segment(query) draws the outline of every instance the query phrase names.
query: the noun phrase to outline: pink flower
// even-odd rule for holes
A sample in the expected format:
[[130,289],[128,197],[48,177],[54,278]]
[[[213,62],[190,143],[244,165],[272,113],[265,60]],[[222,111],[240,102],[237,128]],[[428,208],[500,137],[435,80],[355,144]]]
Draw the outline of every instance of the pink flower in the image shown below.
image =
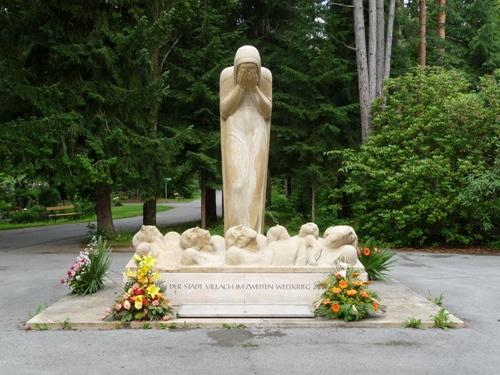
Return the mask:
[[63,284],[65,283],[65,279],[63,278],[62,277],[60,281],[62,285]]
[[152,303],[153,306],[158,306],[159,304],[158,300],[154,300]]
[[119,303],[116,303],[115,305],[115,309],[116,311],[120,311],[122,307],[123,306]]
[[171,318],[167,315],[166,315],[162,318],[163,321],[167,321]]

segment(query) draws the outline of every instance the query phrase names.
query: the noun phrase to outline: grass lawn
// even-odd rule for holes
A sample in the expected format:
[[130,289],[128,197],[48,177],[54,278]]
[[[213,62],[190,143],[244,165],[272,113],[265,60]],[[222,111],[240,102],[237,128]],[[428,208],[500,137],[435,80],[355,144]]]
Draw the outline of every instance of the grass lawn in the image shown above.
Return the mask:
[[[23,228],[53,225],[57,225],[71,223],[82,223],[94,221],[96,220],[95,214],[90,216],[87,216],[76,219],[63,218],[55,220],[44,221],[29,223],[0,223],[0,230]],[[120,219],[138,216],[142,216],[142,204],[127,204],[120,206],[112,207],[112,211],[113,219]],[[163,212],[171,209],[174,207],[162,205],[157,205],[157,212]]]

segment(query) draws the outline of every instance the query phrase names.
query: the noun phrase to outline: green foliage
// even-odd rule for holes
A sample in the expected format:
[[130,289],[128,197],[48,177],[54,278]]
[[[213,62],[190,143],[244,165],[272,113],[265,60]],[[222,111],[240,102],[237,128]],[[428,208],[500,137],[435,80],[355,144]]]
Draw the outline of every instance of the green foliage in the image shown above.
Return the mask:
[[[427,1],[427,65],[459,69],[464,72],[470,77],[476,77],[491,73],[500,66],[500,5],[497,0],[465,0],[461,1],[447,1],[444,9],[446,16],[446,37],[444,41],[437,36],[439,5],[437,1]],[[397,6],[394,30],[394,38],[392,58],[393,59],[392,68],[393,76],[403,74],[418,64],[419,16],[419,0],[408,0]]]
[[71,322],[69,317],[67,318],[65,318],[61,324],[61,328],[64,330],[69,330],[73,329]]
[[34,313],[30,312],[28,314],[28,320],[39,314],[48,307],[47,303],[39,303],[41,304],[37,304],[36,308]]
[[433,297],[429,291],[427,298],[430,301],[434,303],[438,306],[441,307],[443,306],[443,302],[444,298],[443,294],[441,294],[437,297]]
[[[478,91],[474,91],[459,72],[439,69],[417,70],[388,81],[385,86],[383,96],[373,106],[373,121],[375,132],[358,151],[346,150],[341,171],[347,178],[343,191],[351,197],[353,213],[359,232],[387,241],[397,246],[420,245],[442,243],[465,245],[492,237],[499,222],[499,199],[495,182],[492,187],[486,182],[498,174],[500,131],[498,122],[500,87],[494,77],[485,77]],[[478,175],[483,176],[478,183]]]
[[413,318],[415,317],[410,317],[402,324],[402,328],[422,329],[424,329],[421,319]]
[[43,207],[38,205],[34,205],[30,207],[20,210],[15,211],[10,214],[10,221],[13,223],[27,223],[47,220],[47,213],[45,207]]
[[56,188],[48,186],[45,186],[40,190],[38,198],[38,201],[40,205],[46,207],[55,206],[60,202],[61,198],[59,191]]
[[95,293],[104,286],[104,279],[109,269],[111,262],[111,249],[107,246],[107,242],[102,236],[97,237],[93,237],[89,243],[87,249],[79,255],[77,259],[68,272],[68,278],[61,281],[68,284],[71,290],[71,294],[84,295]]
[[167,330],[179,328],[178,327],[176,323],[168,323],[170,324],[163,323],[159,323],[159,328],[162,330]]
[[445,330],[449,328],[455,328],[456,325],[452,322],[451,322],[449,317],[450,313],[445,309],[441,307],[436,315],[433,316],[433,327],[443,329]]
[[365,268],[370,280],[383,280],[387,278],[387,273],[391,267],[394,260],[394,253],[377,247],[374,239],[370,239],[360,248],[359,259]]

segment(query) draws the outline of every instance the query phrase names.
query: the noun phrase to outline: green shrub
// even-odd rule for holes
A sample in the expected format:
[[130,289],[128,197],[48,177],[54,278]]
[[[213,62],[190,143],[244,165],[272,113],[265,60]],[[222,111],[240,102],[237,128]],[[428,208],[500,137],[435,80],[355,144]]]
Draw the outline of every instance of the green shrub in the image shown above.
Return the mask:
[[55,188],[51,187],[45,187],[40,190],[39,194],[38,199],[39,204],[45,207],[55,206],[59,203],[61,199],[59,191]]
[[10,214],[10,221],[13,223],[27,223],[47,220],[47,213],[45,208],[38,205],[34,205],[30,207],[22,210],[15,211]]
[[386,82],[382,98],[373,103],[373,118],[374,132],[362,146],[360,150],[350,150],[344,153],[342,170],[347,180],[342,190],[351,198],[354,219],[359,232],[389,242],[396,246],[421,245],[444,243],[465,245],[493,238],[499,222],[499,163],[500,128],[497,117],[500,112],[500,88],[496,79],[490,76],[483,79],[477,92],[472,90],[470,85],[459,72],[439,69],[417,70]]
[[402,324],[402,328],[423,329],[424,329],[421,319],[410,317]]

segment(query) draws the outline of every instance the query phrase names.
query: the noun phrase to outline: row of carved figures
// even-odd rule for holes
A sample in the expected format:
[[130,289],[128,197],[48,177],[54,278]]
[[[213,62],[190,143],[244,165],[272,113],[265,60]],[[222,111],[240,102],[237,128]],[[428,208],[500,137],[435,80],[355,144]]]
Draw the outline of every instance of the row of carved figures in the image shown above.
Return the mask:
[[232,227],[226,231],[225,237],[217,235],[210,235],[209,231],[197,227],[189,229],[180,234],[176,232],[169,232],[164,235],[154,226],[144,226],[133,236],[133,246],[137,254],[152,254],[157,260],[157,269],[190,266],[211,266],[215,267],[230,266],[330,266],[340,261],[345,264],[360,269],[364,269],[357,257],[357,250],[358,240],[355,232],[352,227],[345,225],[329,227],[321,238],[318,227],[315,223],[303,224],[297,236],[290,236],[286,228],[279,225],[274,226],[269,229],[266,235],[259,234],[251,228],[241,225]]

